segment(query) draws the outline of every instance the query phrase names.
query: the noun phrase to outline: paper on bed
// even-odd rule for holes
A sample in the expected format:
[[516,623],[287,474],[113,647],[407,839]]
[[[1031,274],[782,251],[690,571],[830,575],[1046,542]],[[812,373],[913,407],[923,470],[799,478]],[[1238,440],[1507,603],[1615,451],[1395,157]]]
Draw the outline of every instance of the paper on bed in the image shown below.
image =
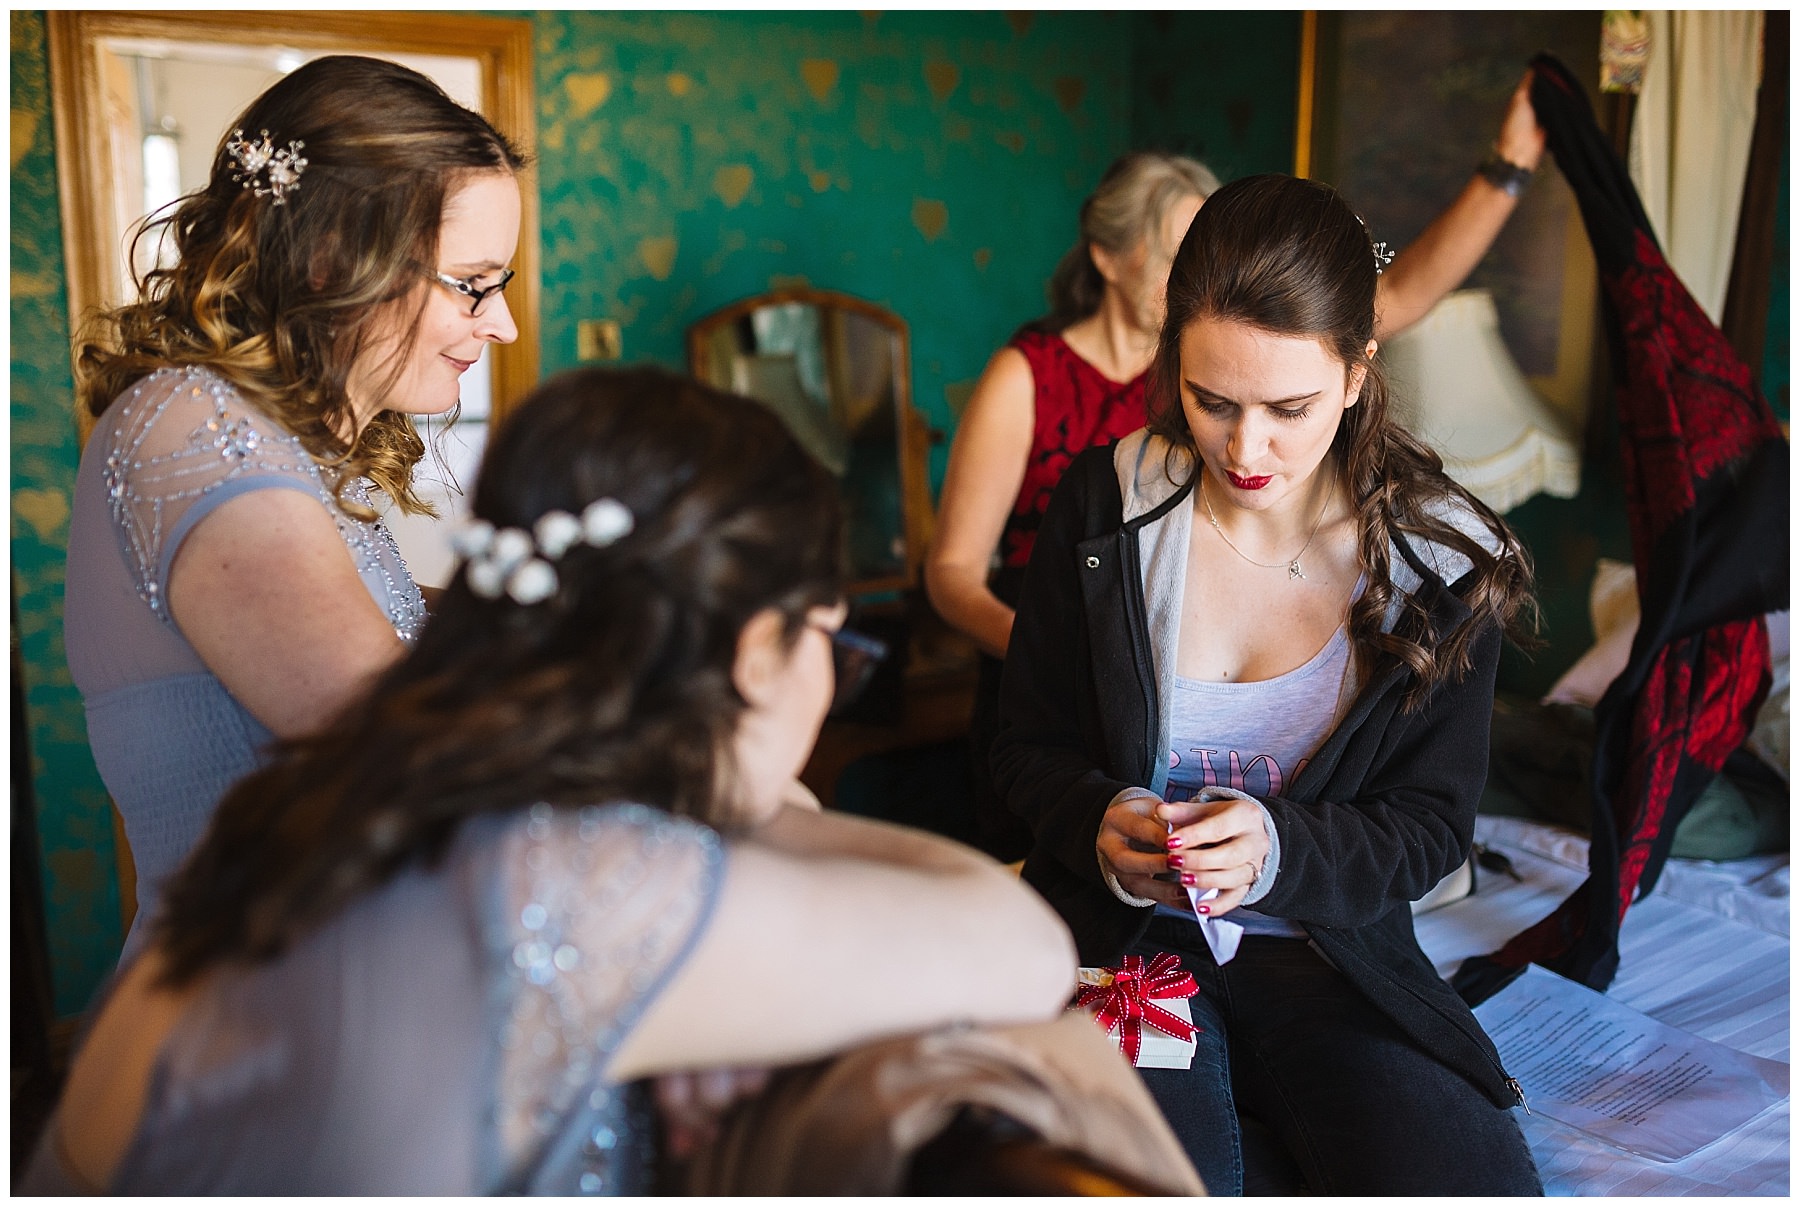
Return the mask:
[[1657,1161],[1677,1161],[1727,1135],[1788,1097],[1788,1065],[1755,1057],[1665,1025],[1588,988],[1536,966],[1529,966],[1522,976],[1476,1009],[1476,1015],[1493,1040],[1509,1073],[1523,1085],[1530,1109],[1579,1129],[1617,1147]]

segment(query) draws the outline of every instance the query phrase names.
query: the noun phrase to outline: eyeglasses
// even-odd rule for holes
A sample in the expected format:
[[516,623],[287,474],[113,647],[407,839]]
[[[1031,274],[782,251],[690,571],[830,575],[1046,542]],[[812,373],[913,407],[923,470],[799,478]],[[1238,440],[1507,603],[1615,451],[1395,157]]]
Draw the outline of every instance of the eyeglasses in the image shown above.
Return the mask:
[[850,705],[867,685],[877,666],[889,653],[887,645],[879,640],[844,627],[834,629],[809,620],[809,625],[827,636],[831,642],[835,683],[834,693],[829,712],[834,716]]
[[440,272],[427,269],[428,275],[447,288],[469,299],[471,304],[469,313],[471,317],[480,316],[489,298],[504,291],[515,275],[514,269],[503,269],[499,281],[493,285],[478,287],[473,282],[475,278],[463,279],[455,278]]

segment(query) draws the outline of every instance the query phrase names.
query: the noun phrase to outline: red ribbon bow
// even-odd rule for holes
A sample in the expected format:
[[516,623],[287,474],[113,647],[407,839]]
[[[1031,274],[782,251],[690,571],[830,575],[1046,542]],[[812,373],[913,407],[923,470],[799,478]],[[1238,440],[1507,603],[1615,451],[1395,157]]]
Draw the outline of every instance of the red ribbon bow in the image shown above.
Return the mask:
[[1154,999],[1187,998],[1197,994],[1197,982],[1181,965],[1177,956],[1165,952],[1147,963],[1142,956],[1126,955],[1121,969],[1111,970],[1112,979],[1109,985],[1082,985],[1076,994],[1075,1007],[1099,1003],[1094,1017],[1108,1033],[1118,1026],[1125,1056],[1135,1065],[1139,1054],[1144,1023],[1180,1040],[1193,1040],[1199,1031],[1195,1025],[1154,1004]]

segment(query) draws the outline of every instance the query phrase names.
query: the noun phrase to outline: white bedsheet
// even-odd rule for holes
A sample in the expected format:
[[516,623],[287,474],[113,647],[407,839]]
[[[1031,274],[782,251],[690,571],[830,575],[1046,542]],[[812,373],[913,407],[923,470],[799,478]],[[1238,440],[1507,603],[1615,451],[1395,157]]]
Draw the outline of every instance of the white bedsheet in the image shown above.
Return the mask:
[[[1621,964],[1608,996],[1669,1025],[1757,1056],[1789,1061],[1789,910],[1788,857],[1783,855],[1722,863],[1671,859],[1653,893],[1629,909],[1620,935]],[[1788,1195],[1790,1104],[1785,1101],[1744,1127],[1678,1163],[1659,1163],[1619,1150],[1542,1115],[1519,1115],[1549,1195],[1564,1196]],[[1447,978],[1467,956],[1490,953],[1519,931],[1545,916],[1587,877],[1587,840],[1557,828],[1509,818],[1481,817],[1476,840],[1509,856],[1523,882],[1483,869],[1474,895],[1416,918],[1416,927],[1422,947]]]

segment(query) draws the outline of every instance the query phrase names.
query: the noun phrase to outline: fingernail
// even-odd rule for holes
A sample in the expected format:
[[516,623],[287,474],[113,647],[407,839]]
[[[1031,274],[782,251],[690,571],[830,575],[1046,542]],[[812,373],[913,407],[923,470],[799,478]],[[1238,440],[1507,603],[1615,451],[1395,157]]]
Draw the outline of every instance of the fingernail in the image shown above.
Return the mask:
[[1167,850],[1173,851],[1179,848],[1183,845],[1183,840],[1179,835],[1175,835],[1168,838],[1165,845]]
[[1167,856],[1167,866],[1174,868],[1181,868],[1183,865],[1183,856],[1172,853]]
[[1201,904],[1196,907],[1198,913],[1202,915],[1210,915],[1210,906],[1205,904]]
[[1189,873],[1183,873],[1181,877],[1181,881],[1184,886],[1192,886],[1196,884],[1197,880],[1195,874]]

